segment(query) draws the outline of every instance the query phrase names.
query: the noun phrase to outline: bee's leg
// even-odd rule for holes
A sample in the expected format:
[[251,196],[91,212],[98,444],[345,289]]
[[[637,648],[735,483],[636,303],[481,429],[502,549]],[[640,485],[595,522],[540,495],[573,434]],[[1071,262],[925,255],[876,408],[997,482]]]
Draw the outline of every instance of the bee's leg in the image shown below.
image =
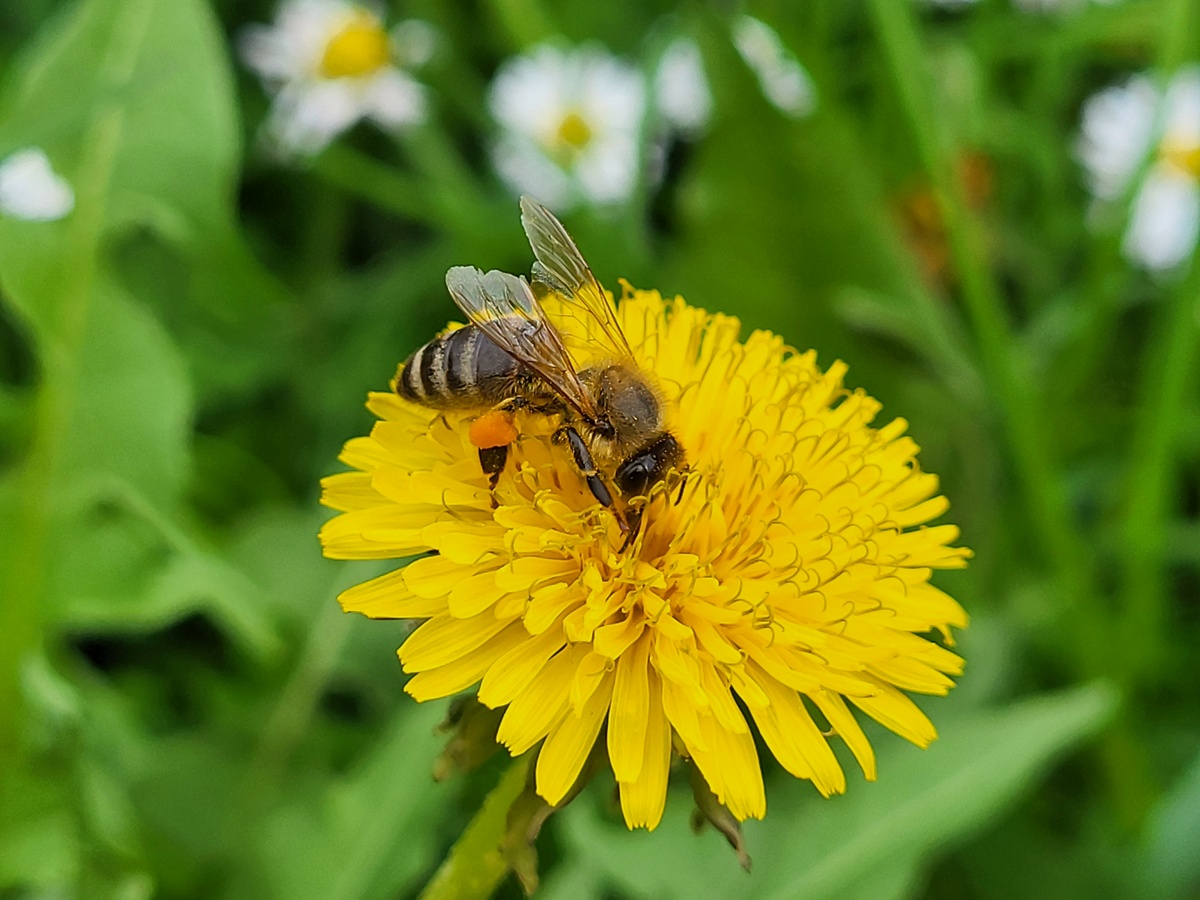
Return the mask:
[[495,491],[500,477],[506,464],[508,455],[508,445],[478,449],[478,454],[483,472],[488,475],[490,490]]
[[686,467],[680,474],[680,479],[679,490],[674,502],[674,505],[678,505],[682,500],[688,476],[690,474],[688,469]]
[[[588,448],[576,429],[570,425],[560,428],[554,435],[553,440],[557,443],[566,442],[570,449],[576,466],[586,479],[589,488],[596,500],[609,509],[615,507],[611,493],[601,478]],[[626,527],[625,522],[621,519],[622,529]]]
[[644,508],[638,508],[628,507],[625,512],[625,516],[628,522],[628,531],[619,552],[623,553],[633,542],[639,533],[643,518]]
[[[511,409],[501,406],[488,411],[471,423],[469,434],[470,442],[477,447],[482,470],[488,477],[490,490],[494,492],[507,461],[509,446],[517,439],[517,431],[514,423]],[[492,501],[493,509],[497,504],[493,494]]]

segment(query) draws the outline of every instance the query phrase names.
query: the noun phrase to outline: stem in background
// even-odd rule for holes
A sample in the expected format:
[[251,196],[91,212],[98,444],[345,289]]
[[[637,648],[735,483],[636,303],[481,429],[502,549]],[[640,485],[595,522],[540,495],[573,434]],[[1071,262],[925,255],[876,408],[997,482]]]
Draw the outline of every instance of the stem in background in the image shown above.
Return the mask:
[[554,34],[556,30],[539,0],[490,0],[489,5],[495,18],[507,34],[510,44],[518,51],[545,40]]
[[485,799],[483,804],[421,894],[419,900],[485,900],[492,895],[509,870],[509,864],[500,851],[501,842],[506,832],[508,811],[525,787],[529,762],[533,754],[526,754],[514,760],[497,785]]
[[[1179,427],[1179,416],[1194,376],[1200,344],[1200,266],[1194,263],[1191,277],[1179,286],[1163,306],[1152,338],[1148,343],[1131,448],[1127,500],[1123,521],[1121,603],[1127,678],[1132,684],[1150,674],[1158,661],[1170,600],[1165,560],[1171,516],[1170,493]],[[1200,19],[1193,0],[1170,0],[1161,30],[1159,61],[1165,90],[1167,80],[1190,57],[1194,23],[1188,19]]]
[[878,27],[879,38],[892,69],[905,111],[916,136],[919,155],[932,183],[946,227],[951,254],[959,274],[963,299],[979,348],[984,373],[999,404],[1003,423],[1031,514],[1032,526],[1056,573],[1059,586],[1084,630],[1078,637],[1088,674],[1104,674],[1104,651],[1096,617],[1080,614],[1096,605],[1087,553],[1072,523],[1061,478],[1042,439],[1045,429],[1027,377],[1009,352],[1014,342],[996,286],[992,280],[976,224],[968,215],[946,146],[938,133],[925,73],[925,60],[909,5],[891,0],[868,0]]
[[264,811],[275,798],[286,763],[310,722],[321,695],[337,662],[350,630],[349,616],[335,603],[327,601],[314,617],[303,651],[273,710],[264,723],[258,742],[242,776],[242,788],[237,793],[238,801],[230,807],[232,816],[225,824],[226,846],[233,848],[245,846],[245,829],[258,824]]
[[406,219],[428,221],[431,215],[425,191],[418,180],[341,143],[333,143],[312,162],[312,172],[331,185]]
[[[1036,401],[1026,374],[1009,351],[1014,343],[999,293],[993,281],[977,224],[971,219],[953,171],[951,154],[937,123],[924,56],[911,4],[894,0],[867,0],[879,38],[917,144],[918,153],[932,183],[947,233],[952,258],[960,279],[963,300],[979,347],[984,374],[998,403],[1007,440],[1030,514],[1030,527],[1044,551],[1066,614],[1065,626],[1073,635],[1068,645],[1076,668],[1084,677],[1111,676],[1110,631],[1089,553],[1072,519],[1062,478],[1043,439],[1045,412]],[[1118,814],[1129,827],[1136,828],[1148,809],[1154,794],[1143,752],[1130,735],[1131,723],[1124,716],[1103,739],[1101,757]]]
[[1130,456],[1127,505],[1124,514],[1121,548],[1122,563],[1121,608],[1128,671],[1123,674],[1132,682],[1148,675],[1160,659],[1170,597],[1164,557],[1172,514],[1170,486],[1174,481],[1174,463],[1180,411],[1192,386],[1200,340],[1200,277],[1194,276],[1179,288],[1161,313],[1159,327],[1149,343]]

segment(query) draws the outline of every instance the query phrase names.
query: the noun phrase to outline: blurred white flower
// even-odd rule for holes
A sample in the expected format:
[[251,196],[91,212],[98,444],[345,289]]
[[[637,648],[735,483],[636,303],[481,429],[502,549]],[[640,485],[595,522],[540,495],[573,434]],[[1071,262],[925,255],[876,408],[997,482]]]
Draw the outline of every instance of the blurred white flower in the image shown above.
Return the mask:
[[17,218],[34,221],[46,221],[64,218],[74,207],[74,193],[69,183],[54,171],[45,153],[39,148],[27,148],[12,154],[0,162],[0,213]]
[[747,15],[740,15],[733,24],[733,41],[743,59],[756,75],[763,93],[772,104],[789,116],[799,118],[806,116],[815,110],[817,103],[817,94],[810,76],[796,58],[784,45],[778,34],[766,23]]
[[642,150],[641,132],[646,102],[646,83],[640,71],[596,46],[568,50],[545,44],[505,62],[495,76],[489,95],[490,111],[502,129],[493,151],[496,170],[515,192],[531,194],[560,212],[581,201],[602,205],[620,203],[630,196],[638,180]]
[[402,22],[390,35],[384,28],[382,14],[373,8],[341,0],[285,0],[273,26],[248,26],[241,37],[240,48],[245,63],[260,76],[274,100],[266,125],[267,139],[285,154],[311,155],[321,150],[338,135],[365,117],[388,129],[423,122],[426,112],[424,88],[400,66],[420,66],[432,52],[435,39],[432,27],[422,22]]
[[687,135],[694,135],[705,129],[712,114],[713,101],[701,53],[695,42],[687,37],[677,37],[666,47],[659,60],[654,79],[654,90],[657,110],[665,125]]
[[[1014,5],[1022,11],[1036,13],[1044,13],[1073,10],[1084,6],[1091,2],[1097,3],[1101,5],[1114,5],[1122,0],[1013,0]],[[978,0],[925,0],[928,4],[948,8],[962,8],[975,4]]]
[[1014,4],[1023,11],[1037,13],[1047,13],[1072,10],[1084,7],[1090,2],[1102,5],[1114,5],[1121,0],[1014,0]]
[[1117,201],[1134,190],[1132,211],[1124,242],[1125,255],[1152,270],[1170,270],[1190,258],[1200,234],[1200,65],[1184,68],[1172,80],[1164,93],[1151,78],[1137,74],[1122,85],[1108,88],[1091,97],[1084,105],[1077,155],[1084,167],[1094,196],[1101,201]]

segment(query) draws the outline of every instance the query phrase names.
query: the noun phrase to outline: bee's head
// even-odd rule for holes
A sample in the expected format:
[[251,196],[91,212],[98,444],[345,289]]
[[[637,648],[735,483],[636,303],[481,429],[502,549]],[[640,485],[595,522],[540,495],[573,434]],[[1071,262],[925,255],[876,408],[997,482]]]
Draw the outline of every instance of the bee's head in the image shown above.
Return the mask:
[[624,498],[648,495],[652,487],[666,478],[672,469],[676,470],[685,465],[685,455],[676,438],[669,433],[664,433],[652,443],[622,462],[615,472],[614,481]]
[[590,424],[594,436],[603,440],[611,440],[615,438],[616,434],[616,428],[611,419],[605,412],[598,416]]

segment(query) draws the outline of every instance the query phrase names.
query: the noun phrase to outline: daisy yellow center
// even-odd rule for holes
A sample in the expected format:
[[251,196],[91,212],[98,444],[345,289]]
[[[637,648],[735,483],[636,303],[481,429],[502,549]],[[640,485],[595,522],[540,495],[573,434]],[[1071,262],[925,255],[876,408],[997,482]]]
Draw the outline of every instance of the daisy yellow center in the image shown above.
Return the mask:
[[365,12],[360,12],[340,30],[331,37],[325,48],[320,64],[320,74],[327,78],[362,77],[372,74],[387,65],[390,58],[390,45],[388,37],[377,18]]
[[592,128],[584,117],[574,111],[566,114],[558,124],[558,129],[554,134],[555,144],[569,152],[577,153],[587,147],[592,141]]
[[1195,179],[1200,180],[1200,144],[1166,141],[1160,151],[1161,158],[1166,162]]
[[[494,492],[469,437],[473,414],[416,407],[392,393],[372,395],[369,405],[379,419],[370,436],[349,441],[341,458],[354,470],[325,479],[323,502],[342,512],[320,534],[326,554],[338,558],[423,558],[343,593],[342,607],[374,617],[424,620],[399,650],[410,694],[420,701],[448,696],[477,685],[482,704],[505,709],[496,737],[515,756],[537,747],[536,791],[553,806],[568,796],[602,734],[628,827],[656,827],[662,815],[673,754],[686,757],[736,819],[764,816],[766,798],[755,733],[783,767],[827,795],[844,791],[847,779],[829,742],[843,740],[869,780],[875,777],[875,756],[855,711],[924,747],[937,733],[907,693],[946,694],[964,663],[946,647],[967,616],[953,599],[930,584],[931,570],[964,566],[970,551],[954,546],[959,531],[952,525],[927,525],[948,509],[935,476],[921,470],[903,419],[875,426],[879,403],[843,386],[844,364],[819,369],[814,352],[798,353],[765,331],[740,341],[738,321],[628,288],[617,314],[642,371],[658,376],[670,430],[688,454],[686,478],[650,492],[639,536],[628,545],[613,512],[597,504],[569,454],[552,440],[556,423],[532,414],[516,420],[519,434]],[[588,348],[588,334],[575,334],[562,316],[566,347]]]

